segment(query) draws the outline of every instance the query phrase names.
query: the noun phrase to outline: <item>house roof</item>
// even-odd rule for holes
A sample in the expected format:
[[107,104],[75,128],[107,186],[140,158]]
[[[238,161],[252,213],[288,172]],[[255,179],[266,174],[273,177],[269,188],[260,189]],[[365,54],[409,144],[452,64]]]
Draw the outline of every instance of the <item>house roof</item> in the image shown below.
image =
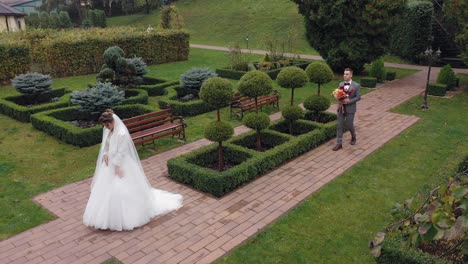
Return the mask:
[[17,10],[18,9],[13,8],[2,2],[0,2],[0,15],[7,16],[25,16],[26,14],[22,12]]
[[0,1],[7,5],[12,7],[13,6],[19,5],[31,2],[34,2],[38,0],[2,0]]

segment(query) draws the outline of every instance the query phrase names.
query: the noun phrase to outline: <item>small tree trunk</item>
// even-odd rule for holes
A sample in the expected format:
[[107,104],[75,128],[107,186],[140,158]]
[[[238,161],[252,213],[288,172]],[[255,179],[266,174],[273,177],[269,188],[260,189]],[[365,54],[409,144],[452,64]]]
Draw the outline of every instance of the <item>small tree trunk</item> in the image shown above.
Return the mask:
[[291,106],[293,106],[293,102],[294,98],[293,100],[294,96],[294,88],[292,88],[291,99]]
[[261,151],[262,147],[261,142],[261,135],[260,130],[257,130],[256,136],[257,134],[256,141],[256,147],[257,151]]
[[218,108],[217,110],[217,121],[221,121],[220,115],[220,111]]
[[320,82],[318,82],[318,96],[320,96]]
[[258,101],[257,97],[255,97],[255,102],[256,112],[258,115]]
[[223,171],[224,165],[224,161],[222,147],[222,141],[219,141],[218,154],[218,171]]

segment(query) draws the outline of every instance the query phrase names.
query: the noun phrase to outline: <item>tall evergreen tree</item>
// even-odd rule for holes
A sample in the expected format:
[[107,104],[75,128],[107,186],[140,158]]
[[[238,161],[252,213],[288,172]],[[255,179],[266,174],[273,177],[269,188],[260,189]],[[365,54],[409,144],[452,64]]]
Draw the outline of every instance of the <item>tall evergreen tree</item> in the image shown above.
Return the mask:
[[299,7],[299,11],[305,18],[306,33],[309,42],[312,47],[317,50],[335,72],[342,72],[344,68],[350,67],[356,72],[363,70],[365,62],[370,62],[384,54],[384,49],[388,40],[388,34],[390,28],[393,24],[393,20],[395,16],[403,6],[405,0],[364,0],[342,1],[318,0],[293,0]]

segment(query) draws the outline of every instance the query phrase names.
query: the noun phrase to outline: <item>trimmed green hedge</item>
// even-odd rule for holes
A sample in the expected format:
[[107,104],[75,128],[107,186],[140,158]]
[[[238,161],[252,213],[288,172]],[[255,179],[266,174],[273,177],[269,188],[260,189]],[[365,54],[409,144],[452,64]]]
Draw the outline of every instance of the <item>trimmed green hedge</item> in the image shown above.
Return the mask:
[[0,113],[1,113],[22,122],[29,122],[32,114],[43,111],[65,107],[69,105],[69,100],[71,95],[64,87],[59,89],[55,89],[52,91],[52,95],[43,95],[43,98],[39,98],[39,101],[45,101],[55,97],[61,97],[58,101],[37,105],[30,107],[25,106],[27,98],[25,95],[9,96],[0,99]]
[[386,76],[386,80],[389,81],[394,80],[396,77],[396,72],[394,71],[390,71],[388,72],[387,72]]
[[210,106],[202,100],[200,99],[187,102],[182,102],[177,100],[178,90],[184,90],[180,85],[175,85],[166,88],[167,95],[161,98],[158,102],[161,109],[166,109],[172,107],[174,115],[189,116],[193,116],[208,112],[215,110],[216,109]]
[[429,83],[428,88],[428,93],[429,95],[438,96],[445,96],[447,88],[447,86],[446,84],[434,83]]
[[386,237],[382,244],[381,255],[376,259],[377,263],[384,264],[404,263],[407,264],[448,264],[453,262],[440,259],[419,250],[409,247],[401,246],[403,242],[401,237],[399,236],[397,237]]
[[0,83],[8,82],[17,75],[24,73],[30,70],[31,64],[31,59],[30,52],[29,48],[25,45],[17,44],[0,44]]
[[[256,131],[251,131],[231,139],[226,142],[223,147],[224,159],[237,165],[227,170],[220,172],[207,168],[206,165],[217,162],[217,143],[215,143],[192,152],[172,159],[167,162],[168,170],[170,177],[177,181],[189,185],[198,190],[220,197],[234,190],[238,187],[249,182],[295,157],[318,146],[325,141],[336,136],[336,122],[331,122],[327,124],[321,124],[309,121],[299,120],[302,122],[308,122],[313,126],[319,128],[296,137],[276,131],[267,129],[262,131],[262,141],[267,146],[276,146],[264,152],[258,152],[249,148],[254,144]],[[283,120],[272,124],[276,125],[286,122]]]
[[[215,70],[219,77],[227,78],[231,79],[238,80],[248,71],[243,71],[233,70],[229,68],[220,68],[222,69],[217,69]],[[280,68],[267,71],[263,71],[269,75],[271,79],[275,80],[280,71],[285,67],[280,67]],[[301,68],[304,69],[311,63],[307,61],[301,61],[299,62],[293,62],[293,64],[287,66],[296,66]]]
[[331,122],[337,120],[337,115],[333,113],[327,112],[322,112],[318,113],[318,115],[314,112],[310,111],[306,111],[306,112],[303,119],[317,122],[322,123],[326,123]]
[[158,96],[163,95],[167,92],[166,91],[165,89],[170,86],[178,85],[180,81],[170,81],[162,79],[146,77],[144,77],[144,83],[137,86],[139,87],[136,88],[145,90],[148,92],[148,96]]
[[131,104],[148,104],[148,93],[146,90],[142,89],[127,89],[129,90],[125,90],[125,95],[126,99],[120,104],[126,104],[124,105]]
[[374,88],[375,88],[377,83],[377,79],[374,77],[362,77],[360,81],[362,83],[360,83],[363,87]]
[[[102,139],[102,126],[99,125],[94,127],[86,128],[81,128],[69,122],[75,120],[97,120],[100,114],[83,116],[82,112],[78,111],[79,106],[73,106],[71,107],[61,108],[38,113],[31,116],[32,125],[37,129],[45,132],[48,134],[58,138],[66,143],[81,147],[91,146],[100,143]],[[139,104],[132,105],[123,105],[117,106],[113,109],[118,116],[123,119],[151,112],[154,110],[151,107]]]

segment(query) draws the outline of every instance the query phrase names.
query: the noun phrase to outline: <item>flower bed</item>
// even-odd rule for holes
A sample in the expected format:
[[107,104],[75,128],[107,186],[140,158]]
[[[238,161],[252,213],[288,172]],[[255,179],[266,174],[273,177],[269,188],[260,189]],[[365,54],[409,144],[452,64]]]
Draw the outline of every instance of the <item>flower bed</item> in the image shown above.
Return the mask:
[[[169,176],[175,180],[188,185],[198,190],[220,197],[226,194],[281,165],[285,162],[297,156],[318,146],[325,141],[332,138],[336,135],[337,122],[330,122],[326,124],[321,124],[309,121],[301,120],[300,123],[308,123],[309,127],[315,127],[312,131],[303,134],[299,136],[293,136],[276,131],[267,129],[262,131],[263,137],[262,142],[272,148],[260,153],[251,148],[255,137],[255,131],[251,131],[242,135],[233,138],[224,143],[223,152],[226,160],[237,165],[221,172],[211,169],[206,165],[217,161],[217,143],[212,144],[187,154],[172,159],[167,162]],[[279,121],[272,125],[274,126],[285,121]]]
[[[86,128],[81,128],[72,124],[71,121],[78,120],[97,120],[100,114],[84,116],[82,112],[78,111],[78,106],[64,108],[56,109],[38,113],[31,116],[32,125],[37,129],[45,132],[53,136],[58,138],[66,143],[81,147],[91,146],[101,142],[102,138],[102,126],[97,126]],[[148,106],[137,104],[132,105],[123,105],[117,106],[113,109],[120,118],[127,118],[154,111]]]
[[[60,108],[68,106],[70,97],[71,96],[65,88],[58,89],[54,89],[51,94],[43,95],[39,98],[39,102],[49,102],[30,106],[26,106],[29,104],[27,96],[22,95],[12,96],[8,96],[0,99],[0,113],[1,113],[22,122],[29,122],[32,114],[47,110]],[[56,101],[52,102],[49,101],[53,98],[60,98]]]

